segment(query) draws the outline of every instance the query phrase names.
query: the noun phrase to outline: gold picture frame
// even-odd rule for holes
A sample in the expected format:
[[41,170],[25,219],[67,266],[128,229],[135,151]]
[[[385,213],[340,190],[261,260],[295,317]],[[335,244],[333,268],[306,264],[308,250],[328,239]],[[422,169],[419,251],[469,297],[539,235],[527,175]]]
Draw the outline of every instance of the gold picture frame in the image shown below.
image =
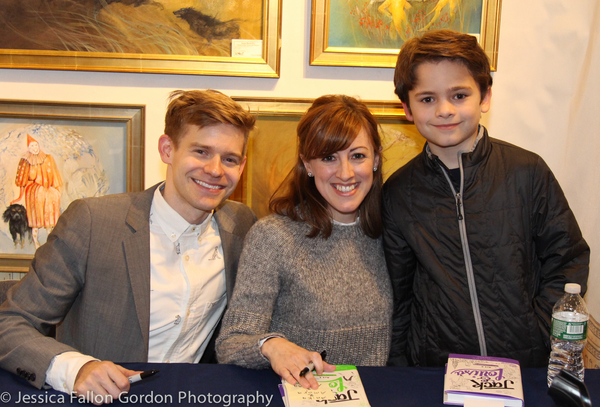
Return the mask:
[[[253,209],[259,218],[268,214],[268,200],[296,162],[296,127],[301,117],[312,104],[312,99],[260,98],[234,97],[232,98],[258,117],[256,128],[250,135],[247,152],[247,160],[242,179],[232,198],[243,202]],[[383,147],[383,174],[385,179],[420,152],[426,141],[418,132],[413,123],[407,120],[402,105],[398,102],[372,101],[364,101],[380,124]]]
[[[337,47],[329,45],[330,21],[330,5],[332,0],[312,0],[312,10],[310,60],[311,65],[371,67],[395,67],[397,58],[400,48],[364,47]],[[501,0],[473,0],[481,3],[481,20],[479,42],[490,59],[493,71],[497,67]],[[393,30],[392,22],[383,19],[393,19],[392,15],[386,18],[383,14],[374,24],[372,14],[378,12],[378,9],[365,10],[368,4],[383,5],[382,1],[368,2],[361,1],[362,6],[355,6],[349,12],[357,19],[363,19],[357,22],[362,29],[367,24],[377,30],[382,37],[389,30]],[[411,0],[398,0],[399,3],[406,4],[409,9]],[[431,0],[421,0],[413,3],[424,4]],[[441,0],[436,4],[443,4],[449,2]],[[354,6],[348,0],[348,7]],[[387,0],[383,3],[390,3],[392,0]],[[419,19],[426,18],[422,14]],[[382,13],[388,13],[385,9]],[[439,14],[434,14],[432,18]]]
[[[178,33],[177,39],[171,39],[172,33],[180,28],[163,27],[165,41],[172,41],[174,46],[150,43],[145,49],[170,50],[163,53],[133,53],[121,52],[65,51],[25,49],[0,49],[0,68],[94,71],[182,74],[201,75],[268,77],[279,78],[280,66],[281,20],[281,0],[255,0],[257,8],[262,7],[261,36],[262,43],[258,40],[237,40],[240,45],[235,51],[235,57],[232,44],[228,56],[208,56],[171,53],[178,44],[192,39],[185,34],[194,35],[192,22]],[[163,7],[162,13],[167,13],[160,0],[144,1],[142,7],[132,3],[125,6],[125,2],[96,2],[104,7],[130,7],[137,12],[144,7]],[[145,41],[158,41],[146,33],[143,37],[131,39],[136,44]],[[0,21],[6,30],[9,25],[2,17],[3,12],[0,5]],[[96,18],[98,10],[93,10],[94,15],[86,18],[84,23],[76,23],[80,25]],[[117,40],[111,39],[110,47],[121,48]],[[165,20],[173,24],[174,18],[169,11],[169,16],[165,16]],[[216,17],[200,14],[202,18],[217,21]],[[182,26],[188,24],[182,18],[175,20]],[[152,24],[151,16],[145,16],[148,25]],[[242,19],[232,19],[219,24],[226,24]],[[211,47],[211,39],[201,38]],[[134,23],[133,27],[128,32],[138,30]],[[258,48],[262,48],[262,55],[258,56]],[[97,24],[107,25],[105,20]],[[198,27],[207,26],[205,22]],[[239,12],[243,13],[244,8],[240,8]],[[113,16],[118,22],[119,16]],[[181,6],[187,4],[182,1]],[[180,10],[192,9],[188,7]],[[214,3],[224,5],[227,3]]]
[[[140,191],[144,189],[144,149],[145,105],[133,105],[77,103],[64,103],[41,101],[0,100],[0,153],[0,199],[3,213],[15,200],[25,208],[27,204],[15,180],[31,142],[36,142],[44,155],[51,156],[54,166],[60,174],[60,180],[56,189],[59,193],[58,204],[63,211],[72,200],[83,197],[125,192]],[[10,222],[0,221],[0,272],[27,272],[35,249],[31,235],[19,241],[10,234]],[[40,228],[40,240],[46,237],[52,227]]]

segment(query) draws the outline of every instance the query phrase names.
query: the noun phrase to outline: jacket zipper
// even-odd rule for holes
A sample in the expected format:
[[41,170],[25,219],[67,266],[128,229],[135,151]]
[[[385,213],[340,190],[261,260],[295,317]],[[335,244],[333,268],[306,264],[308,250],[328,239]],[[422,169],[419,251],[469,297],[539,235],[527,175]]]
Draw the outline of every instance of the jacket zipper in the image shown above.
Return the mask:
[[465,264],[471,302],[478,338],[481,356],[487,356],[487,351],[485,337],[479,305],[475,281],[466,228],[466,223],[464,213],[463,199],[464,185],[464,173],[462,161],[462,151],[459,155],[460,183],[460,191],[457,193],[451,180],[442,163],[438,163],[450,187],[455,199],[458,223]]

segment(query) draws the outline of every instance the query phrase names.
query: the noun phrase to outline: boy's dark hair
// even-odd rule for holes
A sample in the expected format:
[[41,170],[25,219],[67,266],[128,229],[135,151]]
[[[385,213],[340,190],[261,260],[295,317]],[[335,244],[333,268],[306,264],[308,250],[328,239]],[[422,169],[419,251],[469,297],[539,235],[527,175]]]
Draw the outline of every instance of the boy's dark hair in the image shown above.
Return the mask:
[[479,87],[482,99],[492,84],[491,70],[489,60],[485,52],[478,43],[474,36],[449,30],[437,30],[428,32],[420,37],[413,37],[405,43],[400,52],[396,63],[394,78],[395,92],[402,102],[406,103],[410,109],[408,93],[416,86],[416,70],[419,65],[425,62],[438,62],[445,60],[461,63],[466,67]]
[[289,217],[295,221],[304,221],[313,227],[307,237],[315,237],[319,235],[327,239],[332,233],[332,222],[327,203],[316,187],[314,179],[309,177],[301,157],[307,160],[324,157],[349,147],[363,129],[373,144],[375,156],[380,157],[377,169],[373,174],[373,183],[370,190],[359,207],[360,224],[363,231],[369,237],[376,238],[381,235],[382,228],[380,198],[383,181],[382,173],[381,144],[378,124],[365,104],[352,97],[343,95],[327,95],[317,98],[301,119],[297,127],[298,143],[298,153],[297,162],[280,187],[276,190],[271,199],[269,207],[272,212]]
[[179,90],[173,91],[170,95],[170,102],[166,112],[164,133],[170,137],[177,148],[188,124],[196,125],[201,128],[221,124],[231,124],[244,134],[244,154],[245,154],[248,137],[250,132],[254,127],[256,119],[253,115],[243,109],[243,107],[228,96],[216,90],[210,89],[206,90],[191,90],[187,91]]

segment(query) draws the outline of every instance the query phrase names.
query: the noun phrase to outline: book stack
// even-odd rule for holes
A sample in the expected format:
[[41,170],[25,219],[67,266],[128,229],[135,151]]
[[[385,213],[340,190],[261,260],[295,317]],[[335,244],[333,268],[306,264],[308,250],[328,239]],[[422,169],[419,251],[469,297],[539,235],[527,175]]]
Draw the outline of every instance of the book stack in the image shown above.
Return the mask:
[[444,380],[444,404],[462,405],[523,407],[523,394],[520,367],[519,362],[512,359],[454,354],[450,354],[446,368]]
[[283,379],[279,387],[284,403],[286,407],[306,407],[323,406],[324,404],[342,402],[344,407],[370,407],[359,375],[355,366],[347,365],[337,365],[335,372],[327,372],[322,375],[316,375],[314,376],[319,384],[319,388],[315,390],[311,389],[306,389],[298,385],[292,385]]

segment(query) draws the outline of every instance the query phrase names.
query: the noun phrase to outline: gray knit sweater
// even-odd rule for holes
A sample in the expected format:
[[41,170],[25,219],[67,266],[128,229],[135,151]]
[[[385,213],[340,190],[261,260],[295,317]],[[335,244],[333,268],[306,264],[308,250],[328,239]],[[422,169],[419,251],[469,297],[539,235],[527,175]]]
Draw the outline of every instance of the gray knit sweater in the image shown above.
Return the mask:
[[328,239],[306,237],[311,228],[304,222],[295,222],[284,216],[272,215],[258,221],[248,233],[241,258],[234,292],[224,319],[216,349],[219,362],[254,368],[270,368],[270,362],[261,354],[259,343],[263,338],[277,334],[310,351],[327,351],[327,362],[332,364],[373,365],[385,365],[388,357],[391,331],[392,293],[380,239],[372,239],[364,235],[358,224],[348,225],[334,224],[332,234]]

